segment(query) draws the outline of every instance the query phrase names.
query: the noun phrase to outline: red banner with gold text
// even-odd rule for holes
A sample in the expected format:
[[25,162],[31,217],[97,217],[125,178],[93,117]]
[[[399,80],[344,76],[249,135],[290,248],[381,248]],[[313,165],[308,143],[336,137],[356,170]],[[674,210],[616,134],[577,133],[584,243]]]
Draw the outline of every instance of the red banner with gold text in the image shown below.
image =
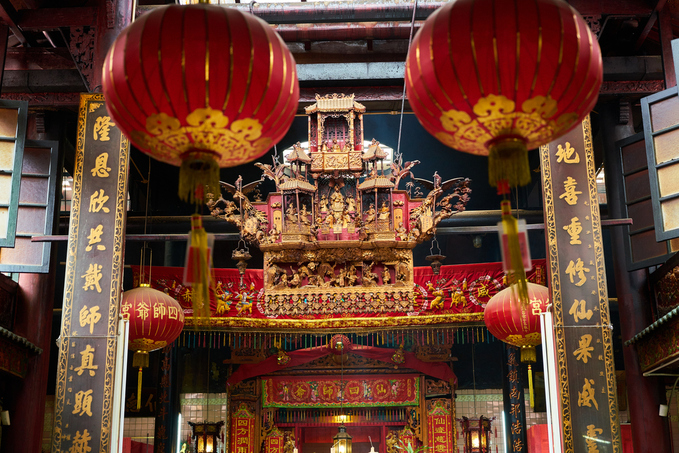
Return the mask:
[[254,453],[255,416],[246,406],[245,404],[241,404],[237,410],[233,413],[231,421],[231,447],[230,451],[234,453]]
[[[270,378],[262,379],[262,407],[287,407],[306,408],[329,407],[365,407],[388,406],[409,406],[419,404],[419,380],[417,376],[411,375],[399,375],[394,377],[376,376],[346,376],[341,380],[331,377],[316,377],[312,379],[300,377],[277,376]],[[342,396],[342,386],[344,386],[344,391]]]

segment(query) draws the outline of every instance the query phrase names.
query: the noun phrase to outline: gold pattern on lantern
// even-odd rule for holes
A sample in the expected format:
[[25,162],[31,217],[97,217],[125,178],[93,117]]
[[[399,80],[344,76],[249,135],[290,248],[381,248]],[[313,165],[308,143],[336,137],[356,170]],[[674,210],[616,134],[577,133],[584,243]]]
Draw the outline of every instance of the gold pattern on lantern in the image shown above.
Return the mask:
[[541,343],[541,337],[540,333],[532,333],[525,335],[510,335],[506,337],[505,342],[519,347],[532,346],[536,345]]
[[180,120],[164,113],[154,114],[147,118],[145,131],[133,131],[132,140],[147,148],[155,150],[157,155],[160,160],[176,165],[181,165],[180,155],[190,150],[201,149],[209,150],[220,155],[219,165],[223,167],[236,165],[253,159],[267,150],[271,145],[271,138],[262,136],[262,126],[258,120],[250,118],[241,119],[231,122],[221,111],[208,108],[199,108],[190,113],[186,118],[187,126],[182,126]]
[[129,349],[135,350],[146,351],[153,351],[167,346],[167,341],[156,341],[149,339],[142,338],[140,339],[136,339],[130,342]]
[[480,99],[473,107],[474,119],[466,112],[457,110],[448,110],[440,116],[441,126],[450,133],[442,132],[437,133],[436,137],[445,144],[453,148],[480,155],[488,155],[488,143],[502,136],[514,136],[523,137],[526,141],[528,149],[534,148],[541,143],[547,142],[554,136],[564,132],[574,125],[577,120],[577,113],[564,113],[554,119],[557,109],[557,102],[550,97],[538,96],[524,101],[521,107],[521,111],[517,111],[515,102],[502,95],[491,94]]

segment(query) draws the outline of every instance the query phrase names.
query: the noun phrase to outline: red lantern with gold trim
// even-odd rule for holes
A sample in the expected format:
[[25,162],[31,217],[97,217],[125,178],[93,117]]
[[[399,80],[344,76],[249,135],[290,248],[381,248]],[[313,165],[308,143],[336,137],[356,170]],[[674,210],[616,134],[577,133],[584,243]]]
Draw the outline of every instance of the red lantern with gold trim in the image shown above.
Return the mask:
[[532,382],[531,363],[536,362],[536,355],[535,346],[541,345],[540,320],[540,313],[545,312],[548,305],[550,293],[547,287],[529,282],[527,282],[528,296],[528,304],[523,304],[519,299],[515,287],[508,287],[494,295],[487,304],[484,310],[484,321],[490,333],[504,342],[521,348],[521,362],[528,363],[529,373],[529,383],[532,408]]
[[[527,151],[550,142],[577,126],[595,105],[603,78],[601,51],[597,40],[582,17],[563,0],[458,0],[446,4],[427,19],[412,42],[407,59],[405,77],[409,103],[424,128],[442,142],[455,149],[473,154],[489,156],[489,183],[498,188],[498,194],[508,195],[510,188],[528,184],[531,180]],[[520,301],[527,303],[526,282],[517,222],[511,214],[508,200],[502,207],[502,229],[508,240],[507,245],[510,267],[509,278],[512,285],[516,284]]]
[[121,316],[129,321],[129,349],[134,351],[133,362],[133,367],[139,368],[138,377],[137,402],[137,409],[140,409],[142,378],[142,369],[149,366],[149,353],[162,348],[173,342],[180,334],[184,325],[184,313],[179,303],[172,297],[162,292],[152,288],[147,284],[141,284],[140,287],[124,292],[121,305]]
[[603,78],[602,58],[597,39],[581,16],[565,2],[560,0],[459,0],[445,5],[428,18],[412,42],[406,65],[406,81],[408,98],[413,110],[424,128],[445,144],[457,150],[480,155],[489,155],[489,179],[492,186],[505,179],[511,186],[526,185],[531,179],[526,152],[559,137],[578,125],[595,105]]
[[161,161],[180,166],[180,197],[185,200],[200,201],[204,186],[219,192],[219,167],[232,167],[251,161],[262,155],[283,137],[294,118],[300,96],[295,62],[284,42],[267,23],[254,16],[235,9],[206,4],[184,6],[170,5],[159,7],[145,14],[122,31],[108,52],[103,71],[103,90],[111,117],[137,148]]

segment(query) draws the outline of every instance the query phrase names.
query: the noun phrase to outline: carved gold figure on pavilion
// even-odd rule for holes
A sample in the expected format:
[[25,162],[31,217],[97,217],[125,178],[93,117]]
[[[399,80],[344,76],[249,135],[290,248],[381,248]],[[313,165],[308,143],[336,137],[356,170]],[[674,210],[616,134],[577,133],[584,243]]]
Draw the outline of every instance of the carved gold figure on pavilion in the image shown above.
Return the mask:
[[[298,316],[412,311],[415,303],[412,250],[416,245],[433,237],[440,221],[464,210],[469,198],[469,178],[456,178],[445,181],[435,172],[432,181],[415,179],[428,193],[415,192],[415,198],[398,186],[404,176],[412,176],[412,169],[419,161],[403,163],[399,155],[390,163],[388,154],[375,139],[364,147],[363,128],[364,106],[354,100],[354,95],[316,96],[316,103],[305,108],[309,118],[308,147],[297,142],[281,164],[275,157],[272,165],[256,164],[263,172],[263,179],[244,185],[240,176],[233,186],[222,182],[222,187],[233,194],[233,202],[215,194],[207,204],[212,214],[238,226],[244,239],[260,248],[264,254],[264,297],[260,309],[267,316]],[[263,201],[250,200],[248,193],[265,178],[272,180],[277,188]]]

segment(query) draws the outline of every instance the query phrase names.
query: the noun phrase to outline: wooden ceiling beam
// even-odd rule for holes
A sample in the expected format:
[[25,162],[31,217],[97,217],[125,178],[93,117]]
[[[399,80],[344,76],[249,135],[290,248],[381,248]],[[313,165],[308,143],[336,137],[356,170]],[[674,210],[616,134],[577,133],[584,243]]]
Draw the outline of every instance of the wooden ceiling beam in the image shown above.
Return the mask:
[[658,13],[665,6],[666,0],[658,0],[654,9],[639,37],[636,43],[634,48],[635,52],[639,50],[642,46],[644,42],[650,31],[654,25],[658,17]]
[[598,15],[607,15],[611,14],[620,15],[643,16],[648,16],[655,10],[647,4],[647,0],[628,0],[624,1],[614,0],[567,0],[567,2],[583,16]]
[[17,21],[17,11],[9,0],[0,0],[0,19],[7,25],[23,46],[30,46],[29,40],[27,38],[24,34],[22,29],[18,26]]
[[17,17],[18,24],[25,30],[49,30],[64,27],[96,26],[97,10],[95,7],[71,7],[69,8],[43,8],[35,10],[22,10],[18,12]]
[[68,49],[64,48],[44,48],[37,47],[33,48],[8,48],[4,67],[5,71],[32,70],[54,70],[75,69],[75,65]]

